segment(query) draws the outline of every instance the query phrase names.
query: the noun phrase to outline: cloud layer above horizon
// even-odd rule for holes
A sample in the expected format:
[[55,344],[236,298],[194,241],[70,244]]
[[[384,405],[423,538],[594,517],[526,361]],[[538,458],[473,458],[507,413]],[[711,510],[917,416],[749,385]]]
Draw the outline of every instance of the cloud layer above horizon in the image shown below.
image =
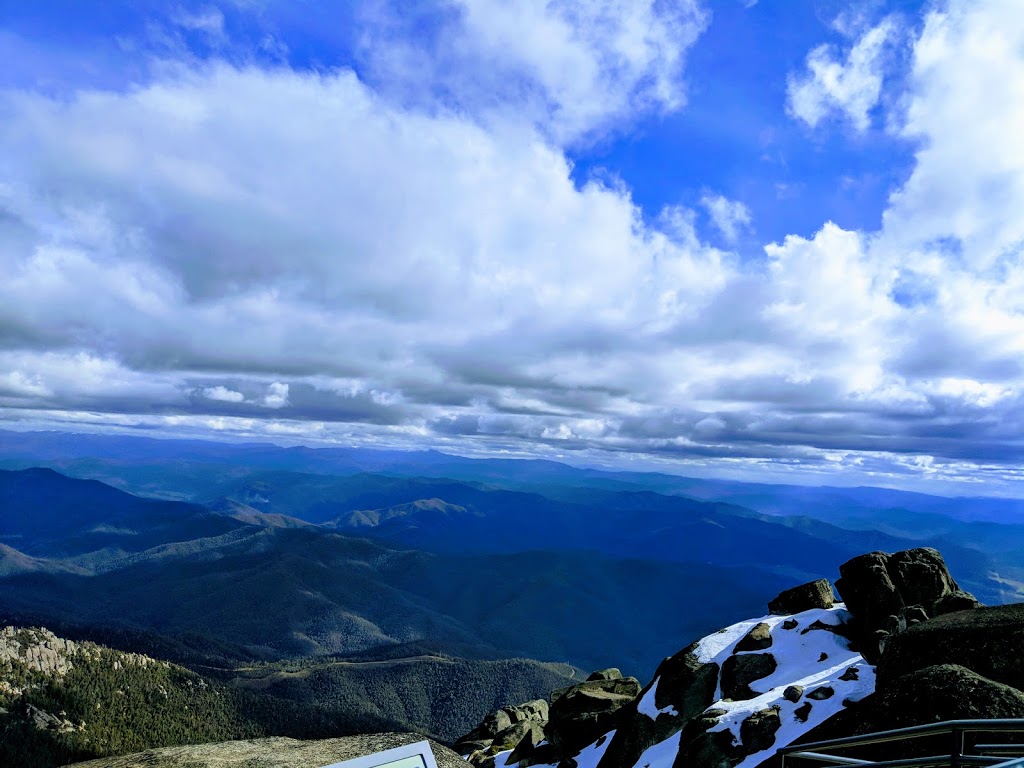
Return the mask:
[[[805,131],[809,152],[824,133],[856,141],[872,129],[910,148],[911,172],[890,194],[878,229],[852,231],[829,221],[751,250],[737,244],[757,229],[748,206],[694,179],[702,203],[643,210],[615,171],[578,178],[572,158],[590,146],[642,138],[644,122],[686,112],[691,79],[686,60],[715,17],[697,2],[503,3],[496,0],[451,0],[409,20],[387,2],[369,3],[357,17],[352,66],[298,67],[238,48],[215,5],[164,20],[167,30],[203,36],[213,53],[199,57],[182,41],[145,54],[139,76],[128,83],[50,87],[12,83],[0,92],[0,414],[7,426],[120,427],[530,455],[563,455],[633,466],[664,460],[776,478],[788,472],[872,478],[881,483],[982,482],[1003,487],[1024,469],[1024,118],[1024,19],[1013,0],[951,0],[910,16],[834,20],[839,41],[807,48],[779,87],[781,112]],[[703,210],[722,237],[714,239],[696,223]]]

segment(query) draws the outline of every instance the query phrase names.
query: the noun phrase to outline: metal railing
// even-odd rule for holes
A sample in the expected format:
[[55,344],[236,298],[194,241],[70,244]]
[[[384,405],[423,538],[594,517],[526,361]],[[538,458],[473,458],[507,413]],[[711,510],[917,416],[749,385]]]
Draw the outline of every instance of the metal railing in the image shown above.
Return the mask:
[[[990,738],[983,742],[972,739],[968,744],[967,735],[990,736],[1013,733],[1024,735],[1024,719],[978,719],[974,720],[955,720],[785,747],[779,750],[782,768],[786,768],[787,760],[809,761],[815,766],[859,766],[877,768],[967,768],[971,766],[997,766],[1001,768],[1024,768],[1024,744],[995,742]],[[938,754],[886,760],[870,760],[835,754],[831,754],[831,750],[846,750],[873,745],[926,738],[946,737],[948,746]]]

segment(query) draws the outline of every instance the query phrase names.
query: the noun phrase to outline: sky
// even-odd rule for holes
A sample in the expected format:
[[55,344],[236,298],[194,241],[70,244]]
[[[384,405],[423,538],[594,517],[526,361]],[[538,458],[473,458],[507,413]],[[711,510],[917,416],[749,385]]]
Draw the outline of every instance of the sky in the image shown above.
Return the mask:
[[222,0],[218,2],[0,0],[0,428],[94,431],[444,450],[465,455],[544,456],[578,463],[768,480],[868,484],[971,493],[1016,493],[1024,468],[1024,18],[1018,0],[936,0],[932,2],[805,0]]

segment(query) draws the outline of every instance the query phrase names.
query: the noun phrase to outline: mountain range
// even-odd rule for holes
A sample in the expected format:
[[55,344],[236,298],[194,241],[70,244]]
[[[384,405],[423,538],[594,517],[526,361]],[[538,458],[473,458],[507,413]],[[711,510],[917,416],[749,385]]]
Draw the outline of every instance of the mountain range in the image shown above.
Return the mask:
[[[493,708],[545,692],[590,670],[615,666],[642,679],[653,673],[667,649],[762,611],[765,600],[790,584],[819,579],[861,552],[937,546],[964,588],[989,605],[1024,600],[1022,503],[1012,499],[952,499],[880,489],[750,485],[653,473],[616,473],[543,461],[470,459],[441,454],[224,444],[125,437],[0,432],[0,541],[0,624],[54,628],[64,636],[179,663],[212,682],[302,708],[334,701],[333,718],[372,718],[449,739]],[[430,707],[455,669],[465,685],[484,692],[454,706]]]

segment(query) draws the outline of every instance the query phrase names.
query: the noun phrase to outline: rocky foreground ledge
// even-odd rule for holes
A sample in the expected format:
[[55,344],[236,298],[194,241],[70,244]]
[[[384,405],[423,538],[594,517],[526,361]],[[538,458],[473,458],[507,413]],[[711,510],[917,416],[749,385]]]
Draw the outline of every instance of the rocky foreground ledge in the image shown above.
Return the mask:
[[[73,768],[313,768],[374,753],[423,740],[423,736],[409,733],[384,733],[323,740],[305,741],[288,738],[269,738],[153,749],[131,755],[98,759],[73,764]],[[431,747],[439,768],[466,768],[466,764],[455,752],[432,740]]]
[[753,768],[773,765],[779,748],[793,743],[960,717],[1024,717],[1024,605],[985,608],[956,584],[937,550],[921,548],[890,554],[873,551],[842,564],[835,587],[844,602],[836,603],[831,582],[823,579],[787,590],[768,603],[769,614],[733,625],[697,641],[663,661],[647,687],[615,670],[602,670],[583,683],[554,692],[548,701],[537,701],[496,711],[454,745],[476,768]]

